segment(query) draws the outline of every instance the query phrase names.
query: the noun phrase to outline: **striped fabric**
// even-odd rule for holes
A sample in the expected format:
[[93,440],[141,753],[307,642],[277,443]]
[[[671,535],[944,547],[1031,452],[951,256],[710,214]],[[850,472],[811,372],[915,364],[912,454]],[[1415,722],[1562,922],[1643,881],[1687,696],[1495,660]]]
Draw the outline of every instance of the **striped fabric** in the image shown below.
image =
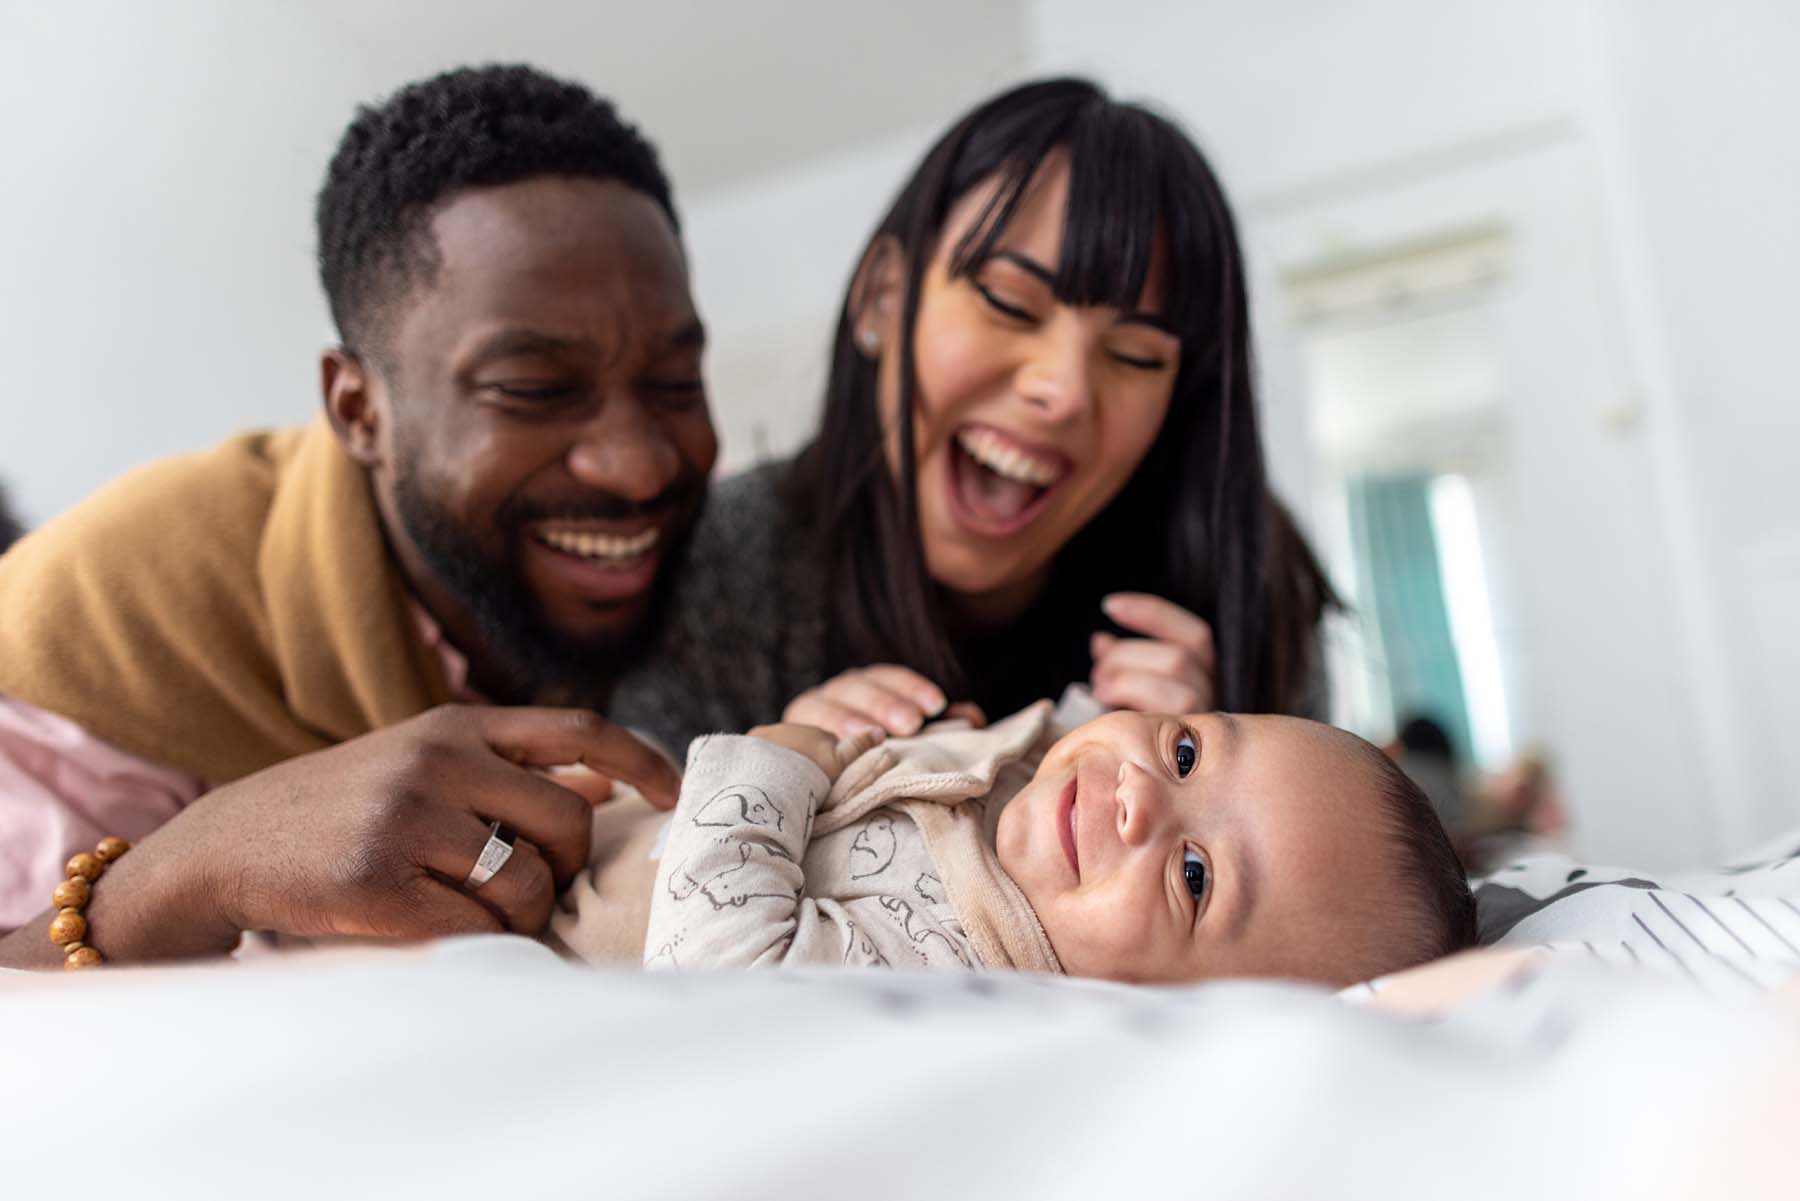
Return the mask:
[[1648,875],[1644,873],[1579,864],[1561,855],[1538,855],[1509,864],[1474,885],[1483,945],[1536,946],[1583,955],[1613,966],[1646,968],[1682,977],[1710,991],[1762,990],[1800,972],[1800,834],[1797,830],[1731,867],[1710,871]]

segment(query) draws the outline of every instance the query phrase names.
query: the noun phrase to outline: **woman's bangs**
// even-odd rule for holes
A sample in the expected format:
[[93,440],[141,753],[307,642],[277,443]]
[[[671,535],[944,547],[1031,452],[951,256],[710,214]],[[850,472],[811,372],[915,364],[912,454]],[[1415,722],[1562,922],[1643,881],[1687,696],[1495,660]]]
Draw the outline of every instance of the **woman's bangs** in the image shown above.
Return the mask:
[[1203,171],[1171,170],[1171,164],[1198,157],[1179,135],[1148,113],[1104,101],[1087,106],[1052,135],[997,164],[1000,184],[952,256],[951,273],[968,276],[996,251],[1026,188],[1051,152],[1062,147],[1068,150],[1070,180],[1059,261],[1051,285],[1058,302],[1079,307],[1104,306],[1126,313],[1138,312],[1160,233],[1166,244],[1164,295],[1156,317],[1186,343],[1212,324],[1201,310],[1199,280],[1215,275],[1212,239],[1206,237],[1209,176]]

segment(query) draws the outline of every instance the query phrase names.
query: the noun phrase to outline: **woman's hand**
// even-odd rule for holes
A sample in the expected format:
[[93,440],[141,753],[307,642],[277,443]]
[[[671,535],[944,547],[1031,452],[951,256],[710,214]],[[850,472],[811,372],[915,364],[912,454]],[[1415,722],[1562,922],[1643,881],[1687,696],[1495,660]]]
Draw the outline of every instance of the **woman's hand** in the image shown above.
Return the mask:
[[1101,631],[1092,635],[1090,647],[1094,665],[1090,681],[1096,700],[1112,708],[1179,714],[1206,712],[1215,708],[1217,696],[1215,684],[1216,658],[1211,627],[1203,619],[1166,599],[1143,593],[1113,593],[1102,600],[1103,611],[1118,625],[1142,634],[1144,638],[1123,638]]
[[947,699],[939,687],[916,672],[898,665],[884,664],[849,670],[797,696],[784,710],[782,722],[814,726],[846,739],[863,730],[875,730],[902,736],[916,733],[925,722],[941,715],[967,718],[976,727],[986,723],[978,707],[965,703],[947,707]]
[[819,727],[794,723],[783,723],[752,728],[749,735],[799,753],[815,763],[833,784],[849,764],[883,740],[885,733],[878,729],[866,727],[847,737],[841,738]]

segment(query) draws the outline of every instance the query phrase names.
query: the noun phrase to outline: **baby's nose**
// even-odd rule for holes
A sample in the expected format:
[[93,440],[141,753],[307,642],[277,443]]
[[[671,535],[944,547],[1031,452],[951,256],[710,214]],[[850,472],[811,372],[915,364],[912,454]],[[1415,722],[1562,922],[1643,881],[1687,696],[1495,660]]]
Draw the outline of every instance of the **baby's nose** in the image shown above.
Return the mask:
[[1166,812],[1167,804],[1157,780],[1152,774],[1132,763],[1126,762],[1120,766],[1116,789],[1118,808],[1117,816],[1120,839],[1128,845],[1139,845],[1151,837]]

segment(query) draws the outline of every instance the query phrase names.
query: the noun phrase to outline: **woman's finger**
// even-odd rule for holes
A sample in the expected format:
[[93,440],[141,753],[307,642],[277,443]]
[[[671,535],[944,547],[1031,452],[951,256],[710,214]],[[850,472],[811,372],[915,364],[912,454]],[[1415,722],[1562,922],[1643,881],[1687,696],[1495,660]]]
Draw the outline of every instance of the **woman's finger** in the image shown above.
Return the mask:
[[[833,703],[855,713],[892,734],[907,735],[917,732],[927,717],[927,711],[905,695],[890,690],[865,671],[846,672],[814,690]],[[792,716],[793,710],[791,706],[786,720],[807,720]]]
[[961,701],[947,706],[943,716],[948,719],[959,719],[967,721],[973,729],[985,728],[988,723],[984,712],[975,702]]
[[840,738],[848,738],[863,730],[884,730],[882,723],[833,699],[822,689],[814,689],[802,694],[789,704],[783,715],[783,722],[814,726],[826,730]]
[[1131,670],[1159,674],[1197,684],[1207,681],[1208,675],[1198,655],[1190,648],[1169,642],[1149,639],[1113,639],[1111,645],[1095,656],[1094,673],[1097,678],[1108,671]]
[[1131,671],[1121,671],[1094,680],[1094,695],[1099,702],[1111,708],[1160,713],[1183,714],[1203,711],[1200,702],[1202,698],[1191,684],[1156,674]]
[[1121,626],[1154,639],[1166,640],[1196,652],[1209,676],[1216,670],[1216,653],[1211,625],[1185,608],[1163,598],[1144,593],[1111,593],[1102,600],[1102,607],[1107,616]]
[[890,664],[878,664],[862,669],[861,674],[878,685],[911,701],[928,718],[943,712],[948,701],[942,690],[933,682],[909,668]]

